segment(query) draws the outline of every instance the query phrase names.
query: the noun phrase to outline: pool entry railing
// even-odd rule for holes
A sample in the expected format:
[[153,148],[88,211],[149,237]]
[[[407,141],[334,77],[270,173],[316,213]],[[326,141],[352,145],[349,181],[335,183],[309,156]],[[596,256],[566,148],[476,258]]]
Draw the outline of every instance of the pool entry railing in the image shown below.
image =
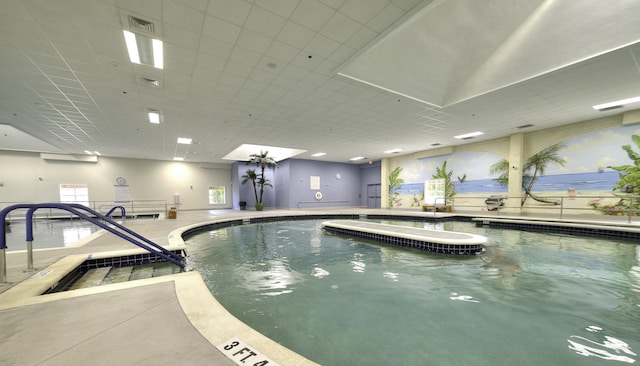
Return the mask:
[[176,265],[183,269],[185,266],[183,262],[184,258],[180,255],[166,249],[141,235],[111,219],[108,217],[116,210],[120,209],[122,217],[126,217],[125,212],[125,208],[121,206],[115,206],[105,215],[80,204],[48,203],[42,203],[38,204],[18,204],[6,207],[0,211],[0,221],[2,224],[0,227],[0,284],[7,283],[6,248],[6,227],[5,220],[9,212],[18,209],[27,209],[26,218],[26,236],[28,264],[26,271],[34,270],[33,265],[33,215],[36,210],[43,208],[50,208],[63,210],[71,213],[137,246],[142,248],[166,261]]

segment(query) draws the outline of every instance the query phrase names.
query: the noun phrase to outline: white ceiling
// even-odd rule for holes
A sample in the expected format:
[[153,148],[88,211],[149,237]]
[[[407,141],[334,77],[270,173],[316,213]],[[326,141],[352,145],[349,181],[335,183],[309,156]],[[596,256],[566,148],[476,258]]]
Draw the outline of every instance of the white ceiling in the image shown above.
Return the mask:
[[[296,157],[348,163],[350,157],[363,156],[373,161],[390,155],[383,152],[400,147],[406,153],[484,140],[606,116],[640,108],[640,104],[603,112],[592,110],[592,105],[640,95],[640,23],[635,18],[640,12],[640,0],[598,0],[562,1],[544,0],[50,0],[2,0],[0,10],[0,149],[81,154],[86,150],[99,152],[104,156],[170,160],[176,155],[192,162],[230,163],[222,158],[242,144],[270,145],[306,150]],[[154,23],[156,36],[165,42],[164,70],[129,63],[123,36],[129,14]],[[146,109],[161,110],[161,125],[149,124],[146,119]],[[486,135],[462,142],[452,136],[482,130]],[[141,82],[142,77],[158,80],[161,86],[155,89]],[[192,145],[177,144],[177,137],[193,138]],[[328,153],[316,159],[310,156],[317,152]]]

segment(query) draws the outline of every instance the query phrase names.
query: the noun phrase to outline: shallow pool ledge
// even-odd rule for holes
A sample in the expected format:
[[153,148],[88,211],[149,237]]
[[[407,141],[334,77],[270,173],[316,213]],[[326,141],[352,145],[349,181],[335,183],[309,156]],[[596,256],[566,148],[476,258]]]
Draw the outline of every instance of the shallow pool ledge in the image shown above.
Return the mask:
[[436,253],[455,255],[475,255],[484,253],[484,248],[487,238],[477,234],[432,230],[428,229],[351,220],[335,220],[323,222],[324,229],[330,232],[383,242],[400,246],[414,248]]

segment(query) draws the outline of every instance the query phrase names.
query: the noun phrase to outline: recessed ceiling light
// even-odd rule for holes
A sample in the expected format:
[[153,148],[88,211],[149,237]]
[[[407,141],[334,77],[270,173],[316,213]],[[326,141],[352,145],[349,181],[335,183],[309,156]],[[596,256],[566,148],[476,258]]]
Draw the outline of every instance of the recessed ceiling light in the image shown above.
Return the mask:
[[155,110],[148,110],[148,116],[149,122],[155,124],[159,124],[160,122],[160,116],[159,111]]
[[397,148],[399,149],[394,149],[385,151],[385,153],[389,154],[393,154],[398,153],[403,150],[401,149]]
[[101,156],[101,153],[97,151],[94,151],[94,154],[98,156]]
[[596,110],[603,110],[618,107],[622,107],[623,105],[638,102],[640,102],[640,96],[636,96],[638,97],[634,97],[620,100],[606,103],[597,105],[594,105],[592,108]]
[[163,44],[161,40],[151,38],[125,30],[123,30],[124,36],[131,63],[149,65],[159,69],[163,69]]
[[359,156],[351,158],[350,157],[349,161],[355,161],[365,159],[365,157]]
[[474,132],[461,135],[454,136],[454,138],[459,139],[466,139],[481,135],[482,135],[485,133],[478,131]]
[[192,143],[192,139],[190,138],[178,137],[177,142],[179,144],[190,144]]
[[174,157],[173,160],[176,161],[182,161],[185,159],[182,157]]
[[326,155],[327,154],[323,152],[319,152],[314,154],[310,155],[313,157],[318,157]]
[[84,151],[84,152],[89,155],[92,155],[92,152],[87,150]]

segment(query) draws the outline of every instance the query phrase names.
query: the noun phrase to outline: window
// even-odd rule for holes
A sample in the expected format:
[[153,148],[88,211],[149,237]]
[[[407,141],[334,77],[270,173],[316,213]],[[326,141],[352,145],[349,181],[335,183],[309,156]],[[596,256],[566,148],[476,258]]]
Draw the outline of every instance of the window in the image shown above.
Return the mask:
[[87,184],[60,184],[60,202],[65,203],[78,203],[87,206],[89,205],[88,188]]
[[226,202],[225,186],[211,186],[213,187],[209,187],[209,204],[225,204]]

